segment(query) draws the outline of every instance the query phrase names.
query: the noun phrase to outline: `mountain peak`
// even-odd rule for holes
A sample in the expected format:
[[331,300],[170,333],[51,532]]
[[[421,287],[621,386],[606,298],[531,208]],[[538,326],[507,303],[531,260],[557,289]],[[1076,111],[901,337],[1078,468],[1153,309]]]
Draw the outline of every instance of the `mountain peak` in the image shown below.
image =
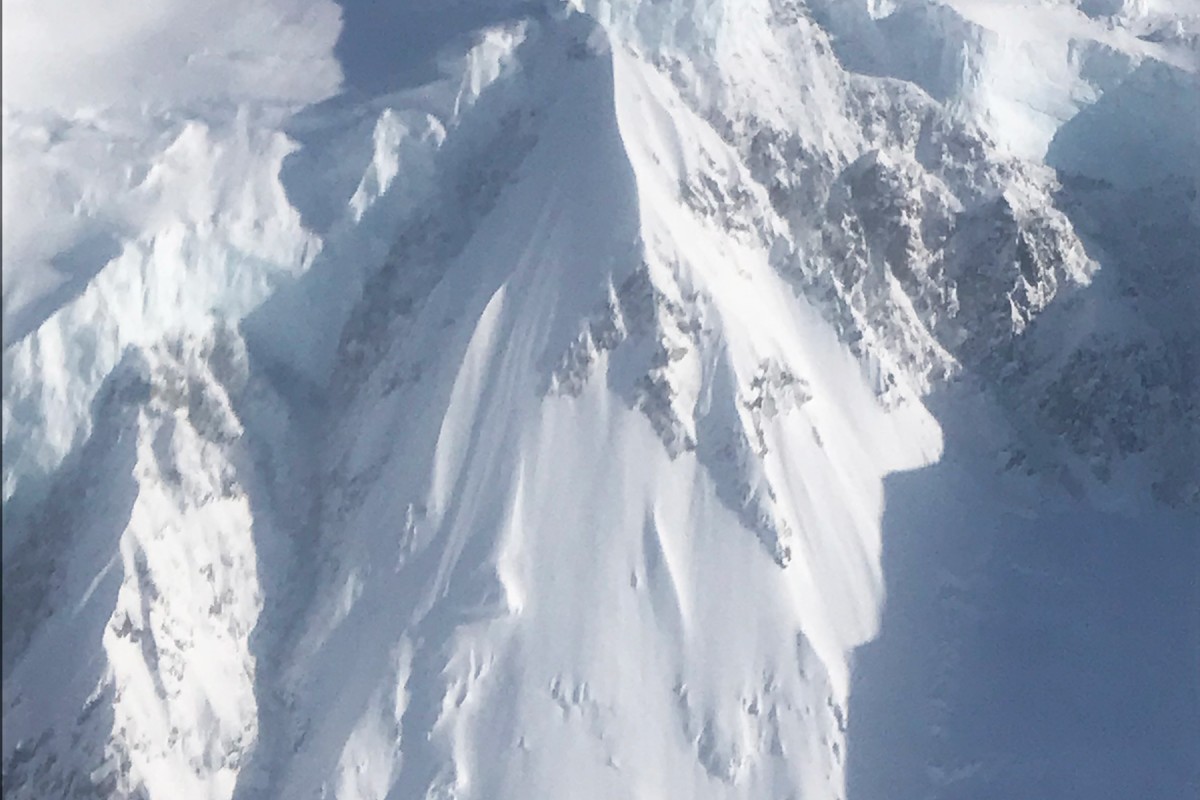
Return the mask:
[[[173,798],[849,797],[1027,794],[1050,772],[1082,774],[1071,708],[1120,695],[1140,650],[1164,657],[1146,670],[1174,701],[1152,721],[1177,735],[1151,754],[1136,748],[1094,768],[1098,781],[1187,792],[1196,685],[1173,646],[1198,632],[1186,612],[1200,482],[1194,254],[1200,246],[1195,149],[1185,125],[1196,98],[1194,15],[1166,4],[933,2],[494,3],[293,5],[280,1],[220,18],[165,4],[159,17],[117,14],[44,76],[22,67],[5,102],[4,582],[4,788],[11,795]],[[1115,754],[1144,711],[1122,705],[1087,735]],[[1153,607],[1154,622],[1104,610],[1113,576],[1128,578],[1130,607]],[[981,693],[974,672],[1012,682],[1009,712]],[[28,33],[49,26],[53,14],[22,7],[13,19]],[[1044,677],[1062,692],[1019,691]],[[1158,534],[1133,548],[1142,519]],[[1080,699],[1073,672],[1101,699]],[[162,69],[145,67],[174,42]]]

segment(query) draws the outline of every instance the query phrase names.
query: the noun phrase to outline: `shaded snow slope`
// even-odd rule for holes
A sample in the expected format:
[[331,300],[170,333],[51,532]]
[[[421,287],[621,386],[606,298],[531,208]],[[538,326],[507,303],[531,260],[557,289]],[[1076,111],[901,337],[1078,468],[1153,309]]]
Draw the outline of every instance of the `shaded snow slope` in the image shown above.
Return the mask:
[[[6,6],[4,333],[4,784],[6,795],[178,798],[765,797],[1014,796],[1053,779],[1082,792],[1080,736],[1110,754],[1092,786],[1179,796],[1195,786],[1200,713],[1194,663],[1200,438],[1195,253],[1199,244],[1194,9],[1146,4],[1023,4],[1010,15],[987,3],[735,3],[435,4],[414,1],[386,11],[365,3],[255,6],[230,32],[168,5],[81,35],[79,55],[40,75],[20,66],[9,93],[8,20],[24,25],[26,54],[53,15]],[[166,46],[154,32],[175,29],[184,62],[130,82]],[[1122,750],[1127,731],[1156,725],[1172,740],[1161,748]],[[1109,650],[1087,666],[1088,691],[1036,689]],[[1090,606],[1123,580],[1116,618]],[[113,65],[80,100],[78,82],[99,64]],[[1161,692],[1136,688],[1135,652]],[[1076,706],[1110,708],[1101,731]],[[983,679],[1013,699],[988,704]]]
[[948,449],[936,465],[886,478],[883,567],[889,588],[878,637],[855,653],[851,692],[847,788],[849,798],[929,797],[993,799],[1017,797],[1093,798],[1188,797],[1200,784],[1200,696],[1195,667],[1200,656],[1200,548],[1195,515],[1146,504],[1137,516],[1105,512],[1066,497],[1016,497],[981,477],[980,454],[950,443],[970,438],[953,433],[954,416],[940,415]]

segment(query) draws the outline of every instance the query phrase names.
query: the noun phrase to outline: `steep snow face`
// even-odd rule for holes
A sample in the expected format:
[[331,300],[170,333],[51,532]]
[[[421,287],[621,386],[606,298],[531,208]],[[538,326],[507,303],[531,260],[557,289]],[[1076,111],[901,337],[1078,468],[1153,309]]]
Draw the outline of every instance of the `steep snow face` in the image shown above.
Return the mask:
[[920,463],[936,454],[937,431],[919,406],[888,415],[828,328],[775,274],[757,237],[729,240],[727,227],[673,201],[689,174],[736,181],[738,167],[727,146],[682,105],[667,81],[625,55],[609,54],[602,31],[577,19],[540,26],[521,47],[523,73],[538,104],[528,152],[468,241],[459,243],[424,296],[412,297],[411,273],[444,238],[439,219],[405,237],[360,312],[348,352],[364,353],[361,363],[341,362],[347,412],[331,431],[321,536],[340,558],[320,567],[310,624],[290,655],[279,688],[288,699],[275,720],[283,746],[258,762],[259,783],[301,798],[323,783],[345,796],[563,795],[583,785],[596,794],[750,796],[792,791],[834,796],[843,781],[846,651],[873,631],[879,592],[879,477],[889,469]]
[[[299,214],[289,205],[276,175],[291,146],[282,133],[257,126],[242,115],[215,125],[192,121],[178,124],[158,142],[163,148],[134,185],[117,181],[114,186],[88,187],[87,192],[112,190],[137,222],[88,221],[99,232],[74,239],[63,257],[68,262],[61,284],[35,299],[21,294],[30,287],[13,278],[12,311],[4,318],[18,338],[4,350],[5,497],[19,506],[6,505],[6,520],[14,509],[23,514],[22,491],[35,503],[44,495],[46,482],[68,453],[90,434],[90,407],[99,388],[130,346],[152,346],[164,337],[202,328],[213,315],[237,320],[256,306],[282,278],[302,271],[319,241],[301,226]],[[125,224],[135,225],[136,236],[125,238],[119,233]],[[105,196],[95,201],[109,210],[114,203]]]
[[[250,643],[268,585],[260,577],[259,559],[279,558],[268,534],[275,524],[294,524],[303,517],[267,518],[254,503],[272,477],[283,504],[303,494],[303,458],[285,447],[292,436],[279,419],[264,421],[252,437],[245,434],[260,416],[287,414],[279,399],[247,374],[246,356],[233,332],[219,328],[206,336],[146,350],[131,350],[107,379],[94,404],[94,429],[78,460],[58,475],[51,497],[37,521],[38,531],[5,565],[5,732],[17,742],[5,761],[5,789],[17,796],[68,796],[85,790],[104,796],[124,796],[135,783],[149,796],[200,797],[230,796],[241,756],[254,747],[256,735],[255,660]],[[287,473],[265,477],[254,461],[268,447]],[[60,765],[22,761],[30,753],[56,753]],[[50,581],[44,571],[52,563],[55,575]]]
[[833,30],[839,54],[847,63],[868,72],[890,75],[915,82],[959,116],[975,120],[1005,151],[1036,160],[1042,159],[1058,128],[1123,81],[1146,61],[1193,73],[1198,62],[1196,33],[1200,30],[1200,9],[1189,3],[1161,9],[1138,3],[1073,2],[1013,3],[984,0],[949,0],[945,2],[903,0],[875,10],[871,24],[864,26],[865,11],[852,4],[817,2],[812,6]]
[[281,278],[303,271],[320,240],[304,229],[279,180],[281,164],[295,146],[278,127],[288,112],[335,93],[341,76],[331,49],[336,39],[337,7],[321,3],[300,9],[288,3],[264,3],[243,14],[211,7],[201,12],[182,4],[158,3],[112,11],[97,20],[85,4],[59,3],[53,9],[17,0],[4,6],[4,164],[3,207],[5,520],[42,496],[49,476],[88,433],[88,407],[99,386],[129,345],[150,346],[167,336],[202,327],[213,313],[237,321],[275,289]]
[[[412,1],[392,12],[346,3],[338,97],[332,7],[268,4],[184,31],[187,9],[111,19],[112,34],[80,33],[83,56],[41,76],[26,69],[5,96],[4,624],[4,788],[14,796],[261,798],[775,797],[872,798],[891,790],[879,764],[894,763],[906,794],[1021,793],[1041,769],[1019,743],[946,745],[946,731],[974,731],[954,710],[978,699],[964,668],[988,641],[947,624],[942,601],[985,611],[1004,597],[979,550],[1029,562],[1004,543],[1072,517],[1125,542],[1124,513],[1161,521],[1163,563],[1188,564],[1200,481],[1196,330],[1197,163],[1186,120],[1196,107],[1194,13],[1158,5],[1023,4],[1010,15],[987,3],[587,2],[574,9],[496,1],[443,9]],[[1167,793],[1189,786],[1195,681],[1152,667],[1172,685],[1178,743],[1142,757]],[[1150,649],[1200,636],[1196,620],[1181,611],[1160,614]],[[150,31],[174,30],[188,68],[146,70],[162,43]],[[1186,580],[1170,579],[1159,610],[1196,608]],[[367,49],[392,24],[409,57]],[[930,689],[917,650],[950,654]],[[82,99],[70,92],[99,63],[115,65]],[[885,738],[896,712],[912,724],[903,748]],[[12,13],[27,33],[51,18],[19,5]],[[896,556],[907,531],[934,531]],[[1069,726],[1040,740],[1045,750],[1075,733]],[[930,583],[916,552],[940,561]],[[978,551],[956,535],[978,530]],[[872,728],[855,728],[855,702]]]

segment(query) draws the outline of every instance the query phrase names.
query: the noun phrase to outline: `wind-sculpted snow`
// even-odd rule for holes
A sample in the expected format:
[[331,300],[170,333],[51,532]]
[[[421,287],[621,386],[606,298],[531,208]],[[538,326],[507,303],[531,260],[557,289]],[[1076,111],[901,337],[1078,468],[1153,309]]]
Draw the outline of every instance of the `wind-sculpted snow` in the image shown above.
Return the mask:
[[[1009,650],[1054,661],[1056,635],[1073,642],[1062,663],[1077,666],[1138,626],[1086,610],[1144,535],[1146,564],[1194,564],[1200,475],[1197,297],[1196,15],[1158,4],[949,2],[637,2],[432,4],[411,0],[386,11],[356,2],[295,11],[278,3],[177,34],[183,62],[131,83],[164,46],[140,36],[196,20],[188,9],[111,19],[109,39],[42,75],[21,71],[5,101],[4,592],[4,794],[16,797],[270,798],[791,797],[866,800],[888,796],[1015,796],[1086,767],[1067,708],[1085,695],[1020,694],[1030,672]],[[1147,681],[1170,687],[1145,707],[1127,701],[1132,656],[1088,662],[1089,701],[1112,710],[1112,729],[1161,721],[1173,738],[1165,747],[1120,749],[1120,734],[1092,737],[1109,754],[1089,782],[1182,797],[1200,778],[1200,688],[1181,666],[1198,601],[1176,566],[1150,603],[1151,569],[1129,576],[1129,607],[1146,609]],[[1088,573],[1059,578],[1071,558],[1043,558],[1039,530],[1090,549]],[[980,663],[1026,717],[1015,723],[970,674]],[[1047,630],[1014,645],[1004,632],[1043,613]],[[80,75],[120,62],[82,101]],[[1097,626],[1099,646],[1078,640],[1071,614]],[[27,32],[52,19],[21,7]],[[1044,606],[1016,597],[1028,583]],[[1037,702],[1064,718],[1039,720]]]

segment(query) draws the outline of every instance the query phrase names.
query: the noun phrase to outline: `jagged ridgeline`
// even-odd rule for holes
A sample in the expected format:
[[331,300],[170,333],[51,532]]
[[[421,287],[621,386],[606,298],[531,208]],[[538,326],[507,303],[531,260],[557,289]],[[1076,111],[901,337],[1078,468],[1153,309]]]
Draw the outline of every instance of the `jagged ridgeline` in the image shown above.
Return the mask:
[[[3,792],[10,798],[370,799],[1019,797],[1067,786],[1176,798],[1197,786],[1196,684],[1178,647],[1198,636],[1189,572],[1200,548],[1200,155],[1199,16],[1183,2],[681,2],[289,4],[197,10],[168,3],[154,20],[113,13],[110,27],[41,45],[51,10],[5,10],[25,52],[5,71]],[[1129,730],[1165,731],[1154,750],[1128,746]],[[1129,694],[1132,674],[1160,695]],[[1107,708],[1103,726],[1077,709]]]

